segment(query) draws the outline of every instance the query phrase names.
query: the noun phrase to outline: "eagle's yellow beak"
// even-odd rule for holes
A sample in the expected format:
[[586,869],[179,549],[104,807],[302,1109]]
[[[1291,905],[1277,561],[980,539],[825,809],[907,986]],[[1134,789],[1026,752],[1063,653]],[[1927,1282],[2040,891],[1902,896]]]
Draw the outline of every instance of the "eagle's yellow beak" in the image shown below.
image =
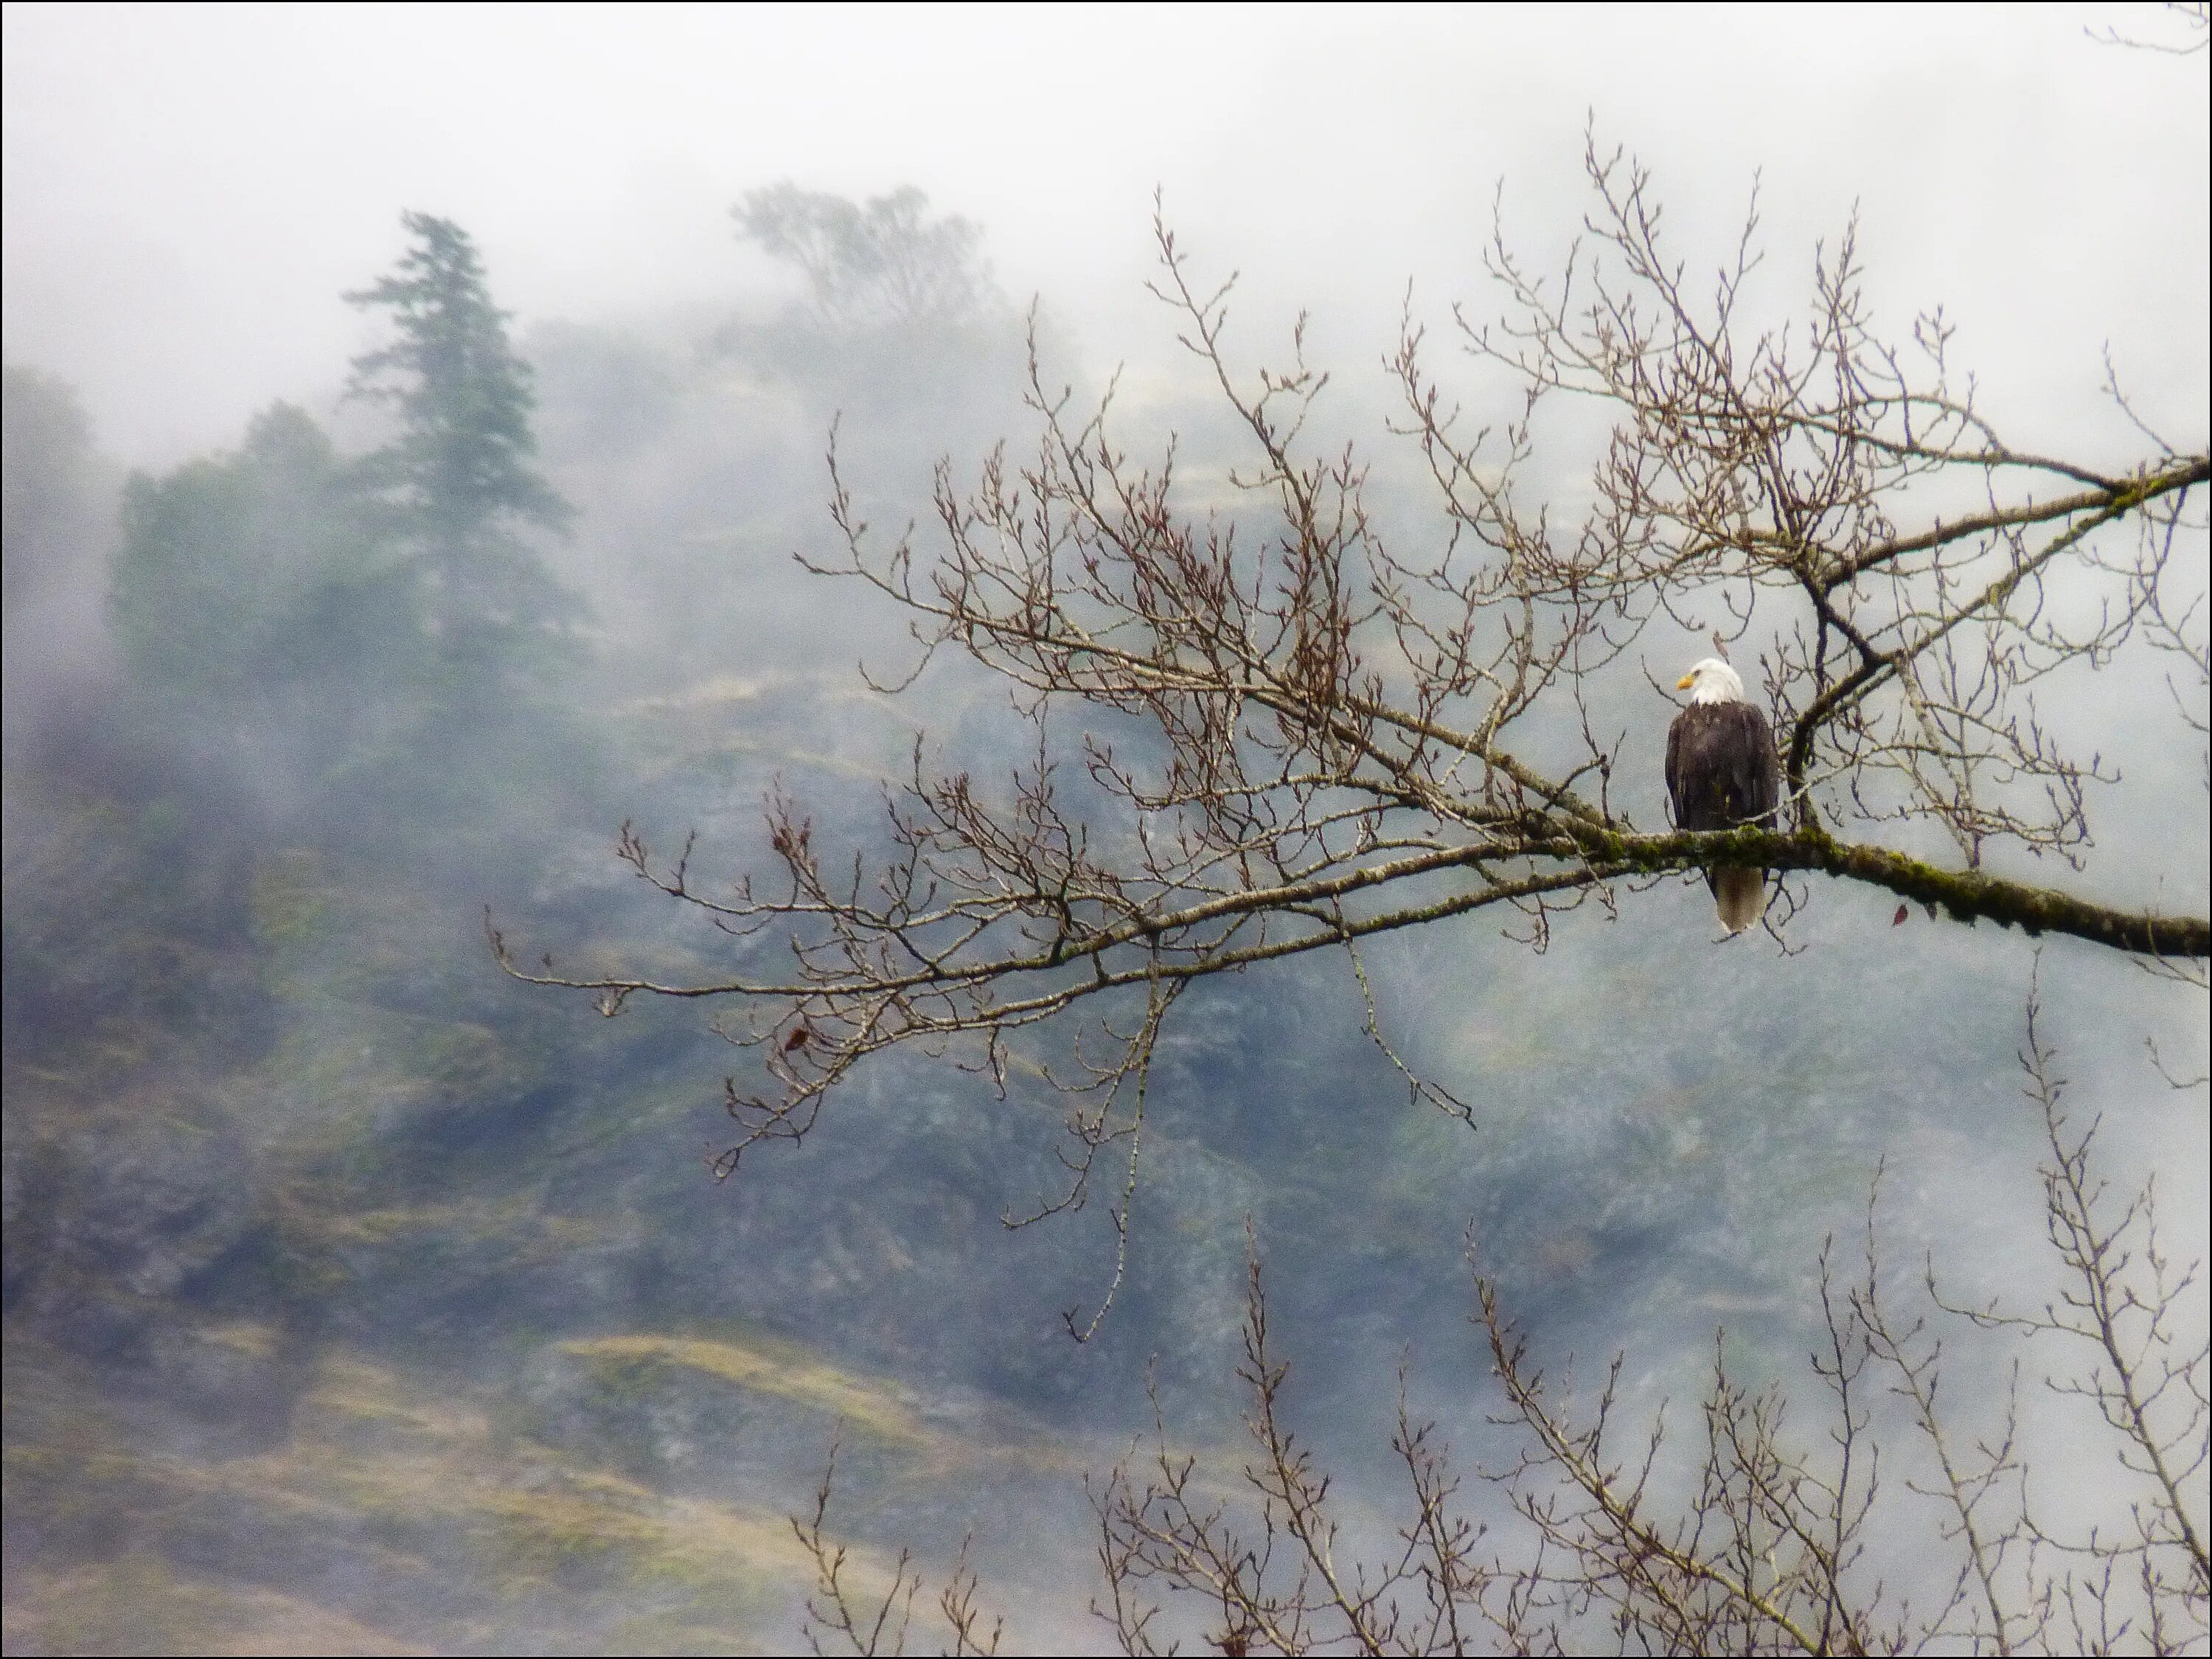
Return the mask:
[[1685,690],[1690,689],[1695,682],[1695,674],[1685,674],[1677,683],[1677,690]]

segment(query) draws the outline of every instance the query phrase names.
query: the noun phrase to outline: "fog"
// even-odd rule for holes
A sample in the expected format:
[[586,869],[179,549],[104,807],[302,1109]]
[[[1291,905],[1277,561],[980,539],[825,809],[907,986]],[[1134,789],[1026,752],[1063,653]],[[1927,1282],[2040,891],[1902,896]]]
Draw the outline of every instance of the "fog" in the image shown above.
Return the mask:
[[[995,439],[1020,449],[1024,319],[1032,309],[1048,379],[1091,392],[1126,364],[1121,433],[1151,454],[1179,434],[1200,501],[1224,498],[1234,434],[1146,291],[1156,196],[1181,245],[1215,279],[1239,271],[1231,358],[1280,364],[1295,319],[1333,379],[1316,430],[1376,459],[1377,521],[1413,538],[1434,522],[1420,468],[1383,428],[1401,319],[1483,311],[1492,210],[1535,268],[1557,270],[1588,210],[1586,142],[1653,167],[1672,245],[1694,274],[1728,256],[1757,183],[1765,286],[1753,303],[1778,320],[1855,214],[1878,325],[1901,336],[1939,304],[1954,359],[2020,448],[2129,468],[2148,452],[2101,390],[2108,360],[2137,417],[2191,453],[2203,447],[2212,155],[2203,58],[2172,58],[2091,37],[2175,38],[2158,9],[181,9],[13,5],[5,13],[8,1645],[11,1650],[781,1650],[812,1583],[783,1517],[807,1508],[833,1441],[843,1534],[878,1576],[902,1547],[940,1573],[965,1535],[1013,1641],[1098,1650],[1085,1474],[1125,1455],[1158,1407],[1170,1434],[1232,1483],[1245,1453],[1235,1382],[1248,1231],[1265,1262],[1301,1432],[1351,1505],[1353,1544],[1385,1543],[1400,1377],[1462,1465],[1510,1460],[1468,1316],[1470,1252],[1548,1367],[1619,1352],[1625,1413],[1693,1413],[1720,1328],[1753,1382],[1814,1394],[1819,1252],[1875,1217],[1900,1294],[1924,1256],[1960,1301],[2050,1295],[2035,1115],[2021,1094],[2023,1006],[2038,986],[2079,1121],[2104,1114],[2103,1155],[2117,1189],[2155,1175],[2169,1254],[2208,1248],[2204,998],[2110,951],[1892,912],[1893,895],[1826,882],[1811,887],[1790,946],[1711,940],[1701,883],[1674,881],[1570,919],[1540,955],[1491,921],[1377,942],[1365,959],[1402,1056],[1471,1103],[1474,1128],[1408,1102],[1338,959],[1306,959],[1199,986],[1164,1042],[1129,1270],[1098,1339],[1068,1340],[1062,1315],[1097,1306],[1115,1268],[1104,1202],[1014,1232],[1000,1215],[1064,1181],[1063,1105],[1038,1079],[1073,1037],[1039,1034],[1006,1094],[918,1053],[873,1061],[801,1148],[771,1147],[718,1185],[702,1156],[727,1143],[720,1079],[740,1057],[687,1005],[633,1006],[619,1019],[499,976],[483,920],[566,963],[702,975],[766,947],[733,944],[641,884],[611,853],[629,819],[658,852],[698,831],[697,867],[716,881],[761,866],[772,788],[797,795],[839,854],[880,848],[881,792],[924,734],[981,780],[1026,757],[1001,688],[969,665],[944,664],[897,699],[858,679],[911,660],[903,618],[851,585],[828,588],[792,562],[833,553],[824,446],[875,525],[928,522],[933,467],[969,479]],[[490,562],[421,595],[391,467],[404,404],[358,395],[355,364],[394,340],[395,310],[345,299],[420,250],[426,213],[470,237],[535,397],[511,507],[539,471],[566,508],[515,513]],[[2177,741],[2156,656],[2112,664],[2048,716],[2123,772],[2083,871],[2027,867],[2098,896],[2201,914],[2208,899],[2202,742]],[[975,229],[970,298],[941,314],[840,321],[796,263],[739,233],[732,210],[784,183],[860,205],[909,187]],[[2107,1443],[2030,1401],[2038,1481],[2117,1522],[2130,1495]],[[1593,695],[1654,751],[1668,711],[1640,678],[1704,650],[1694,629],[1659,629]],[[1994,1423],[2014,1352],[1961,1328],[1945,1384],[1972,1429]],[[1663,816],[1656,759],[1616,795],[1640,823]],[[1914,1534],[1885,1534],[1875,1566],[1921,1588]],[[1588,489],[1571,453],[1542,476],[1563,513]],[[2184,1300],[2182,1342],[2203,1341],[2202,1285]]]
[[[726,209],[745,189],[784,178],[858,198],[909,183],[985,227],[1001,285],[1079,319],[1102,360],[1143,351],[1151,197],[1220,265],[1244,270],[1276,308],[1310,305],[1330,357],[1355,374],[1384,349],[1406,283],[1443,300],[1472,293],[1495,189],[1526,234],[1558,241],[1578,216],[1580,135],[1585,118],[1656,166],[1688,248],[1731,230],[1756,169],[1777,258],[1795,258],[1863,203],[1869,263],[1892,315],[1943,302],[2004,407],[2069,405],[2107,336],[2131,387],[2186,404],[2203,344],[2205,115],[2201,94],[2142,96],[2140,59],[2083,39],[2088,28],[2156,33],[2155,7],[2056,9],[2002,18],[1981,9],[1767,8],[1723,22],[1692,13],[1589,7],[1570,29],[1538,9],[1296,9],[1269,17],[1147,7],[1036,11],[568,10],[529,17],[496,8],[336,13],[14,7],[6,21],[5,329],[10,360],[35,362],[82,388],[106,446],[132,464],[170,463],[233,433],[240,410],[281,394],[311,402],[340,378],[360,329],[331,298],[391,259],[400,206],[445,214],[471,228],[521,322],[720,301],[765,273],[731,242]],[[2051,317],[2099,319],[2053,339]]]

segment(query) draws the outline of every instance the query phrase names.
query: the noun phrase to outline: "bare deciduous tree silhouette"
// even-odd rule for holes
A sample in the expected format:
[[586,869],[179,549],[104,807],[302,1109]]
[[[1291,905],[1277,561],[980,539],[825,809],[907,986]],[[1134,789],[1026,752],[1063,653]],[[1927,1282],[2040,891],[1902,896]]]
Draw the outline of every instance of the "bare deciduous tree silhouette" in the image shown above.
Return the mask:
[[[804,1136],[832,1091],[870,1055],[913,1042],[1004,1080],[1012,1039],[1067,1016],[1081,1033],[1052,1082],[1070,1096],[1068,1183],[1012,1225],[1083,1203],[1102,1153],[1117,1159],[1115,1225],[1127,1237],[1156,1040],[1194,980],[1324,949],[1347,952],[1372,1038],[1418,1097],[1464,1117],[1465,1103],[1410,1069],[1388,1039],[1359,949],[1375,936],[1486,910],[1538,951],[1572,912],[1613,914],[1678,871],[1735,864],[1784,872],[1768,931],[1784,942],[1815,875],[1881,890],[1953,917],[2074,936],[2202,983],[2212,923],[2159,908],[2157,876],[2117,898],[2081,871],[2110,773],[2091,731],[2054,729],[2045,711],[2116,666],[2171,658],[2176,737],[2202,747],[2209,678],[2202,573],[2208,457],[2141,421],[2114,376],[2106,389],[2140,440],[2133,465],[2094,465],[2014,444],[1953,366],[1940,312],[1893,342],[1872,321],[1853,229],[1813,256],[1808,313],[1797,327],[1759,325],[1757,206],[1713,280],[1694,284],[1666,242],[1649,172],[1589,144],[1591,212],[1560,275],[1538,276],[1498,231],[1486,258],[1503,305],[1486,323],[1460,311],[1455,337],[1493,415],[1475,422],[1430,368],[1430,337],[1409,318],[1393,357],[1401,437],[1429,482],[1432,512],[1420,533],[1386,535],[1369,512],[1369,463],[1312,435],[1325,377],[1305,363],[1301,323],[1285,368],[1237,369],[1226,344],[1230,283],[1206,284],[1177,236],[1158,220],[1158,294],[1239,437],[1225,502],[1204,503],[1170,434],[1145,459],[1120,436],[1114,389],[1090,406],[1049,387],[1033,343],[1028,393],[1039,434],[1026,461],[994,452],[969,485],[939,466],[932,538],[872,533],[830,455],[837,554],[813,564],[905,610],[922,651],[966,657],[1013,691],[1030,760],[989,779],[931,767],[921,745],[874,840],[833,850],[800,804],[779,793],[767,808],[767,869],[709,884],[625,825],[618,852],[642,880],[722,931],[736,966],[692,983],[522,965],[494,931],[500,962],[521,979],[591,991],[609,1015],[640,994],[736,1005],[720,1028],[757,1061],[725,1087],[737,1134],[715,1166],[726,1176],[751,1146]],[[1693,834],[1634,820],[1621,795],[1653,797],[1665,717],[1646,660],[1711,632],[1755,653],[1784,758],[1786,799],[1774,824]],[[1554,410],[1603,416],[1585,485],[1569,489]]]
[[[2118,1201],[2094,1172],[2095,1123],[2075,1124],[2032,1000],[2021,1064],[2044,1131],[2044,1219],[2057,1279],[2048,1304],[2028,1312],[1951,1304],[1929,1265],[1916,1293],[1884,1267],[1877,1246],[1879,1177],[1857,1261],[1841,1261],[1832,1237],[1820,1256],[1820,1345],[1808,1356],[1818,1407],[1808,1427],[1778,1385],[1753,1390],[1730,1374],[1719,1334],[1687,1474],[1673,1461],[1665,1407],[1636,1427],[1622,1424],[1620,1355],[1591,1394],[1545,1370],[1502,1309],[1494,1284],[1477,1277],[1475,1316],[1498,1405],[1490,1421],[1511,1431],[1517,1453],[1466,1486],[1433,1423],[1418,1423],[1401,1396],[1390,1445],[1401,1498],[1393,1530],[1347,1550],[1364,1507],[1343,1503],[1292,1425],[1288,1364],[1272,1331],[1256,1251],[1249,1269],[1242,1365],[1249,1453],[1238,1468],[1175,1449],[1164,1423],[1152,1442],[1093,1485],[1103,1590],[1091,1607],[1126,1654],[1163,1653],[1194,1639],[1222,1654],[2107,1652],[2201,1652],[2212,1629],[2205,1492],[2212,1365],[2188,1294],[2201,1288],[2201,1263],[2177,1264],[2160,1249],[2152,1188]],[[1990,1426],[1945,1387],[1944,1335],[1965,1325],[2016,1333],[2050,1363],[2041,1383],[2080,1407],[2068,1428],[2030,1428],[2020,1411],[2018,1360]],[[2103,1438],[2102,1498],[2125,1504],[2126,1532],[2079,1523],[2054,1433]],[[957,1644],[981,1624],[963,1547],[945,1610]],[[817,1628],[849,1633],[857,1620],[845,1603],[813,1610]],[[907,1627],[876,1618],[874,1652],[902,1651]],[[1911,1540],[1909,1555],[1869,1547],[1884,1538]]]
[[[494,931],[500,963],[522,980],[590,992],[610,1016],[641,994],[717,1004],[756,1071],[725,1085],[736,1133],[718,1176],[762,1141],[799,1139],[856,1066],[908,1043],[1006,1082],[1017,1042],[1048,1024],[1076,1028],[1046,1079],[1069,1096],[1067,1183],[1011,1225],[1082,1205],[1108,1166],[1126,1249],[1158,1042],[1193,981],[1322,950],[1346,952],[1370,1037],[1416,1099],[1464,1118],[1470,1109],[1392,1045],[1361,951],[1376,936],[1485,911],[1538,951],[1570,916],[1612,917],[1680,872],[1736,865],[1780,872],[1767,929],[1781,949],[1825,877],[1950,917],[2071,937],[2203,987],[2212,922],[2162,908],[2163,878],[2197,870],[2203,834],[2176,839],[2171,871],[2087,868],[2116,778],[2091,720],[2101,675],[2163,679],[2169,700],[2127,699],[2128,720],[2166,720],[2212,781],[2204,578],[2206,441],[2155,429],[2108,363],[2105,395],[2135,438],[2119,464],[2015,441],[1956,364],[1941,310],[1886,333],[1866,298],[1855,225],[1814,252],[1801,316],[1771,321],[1755,199],[1718,270],[1697,278],[1668,242],[1649,170],[1588,141],[1585,230],[1559,270],[1540,270],[1498,226],[1486,255],[1498,304],[1433,335],[1408,308],[1394,351],[1390,462],[1423,480],[1427,517],[1410,528],[1364,451],[1327,440],[1302,319],[1280,363],[1244,368],[1228,333],[1230,297],[1157,215],[1158,295],[1238,448],[1226,468],[1193,459],[1175,432],[1126,436],[1117,384],[1087,402],[1048,377],[1031,329],[1032,450],[995,450],[970,480],[940,465],[928,525],[885,538],[865,523],[830,440],[832,551],[806,562],[903,610],[920,655],[878,689],[903,690],[943,652],[1011,690],[1024,762],[981,777],[915,753],[875,836],[839,846],[786,793],[769,800],[762,867],[710,883],[625,825],[618,854],[639,877],[727,939],[731,970],[686,982],[524,965]],[[1813,1430],[1716,1358],[1686,1467],[1662,1418],[1626,1427],[1618,1359],[1590,1395],[1540,1365],[1480,1276],[1476,1315],[1515,1460],[1466,1486],[1437,1431],[1401,1405],[1392,1443],[1406,1501],[1393,1539],[1370,1537],[1290,1425],[1288,1372],[1253,1264],[1241,1368],[1254,1452],[1228,1472],[1157,1440],[1095,1483],[1105,1623],[1133,1654],[1199,1638],[1220,1652],[2201,1650],[2208,1638],[2206,1356],[2187,1299],[2202,1280],[2159,1244],[2150,1189],[2116,1206],[2094,1172],[2096,1127],[2074,1123],[2033,1002],[2021,1062],[2045,1128],[2044,1212],[2062,1286],[2039,1310],[1957,1304],[1929,1262],[1914,1287],[1884,1269],[1871,1200],[1863,1249],[1822,1250]],[[1773,823],[1692,834],[1654,820],[1665,683],[1708,635],[1757,681],[1779,742],[1785,797]],[[2040,1486],[2017,1388],[2029,1356],[2115,1448],[2109,1474],[2132,1492],[2126,1531],[2076,1525]],[[798,1528],[820,1568],[809,1634],[861,1652],[902,1651],[923,1580],[902,1555],[888,1594],[856,1594],[825,1531],[830,1478]],[[2019,1338],[2021,1367],[1986,1423],[1944,1393],[1946,1335],[1975,1328]],[[952,1652],[994,1641],[963,1553],[936,1607]],[[1879,1540],[1895,1528],[1916,1540],[1914,1583],[1887,1578]],[[1086,1338],[1115,1303],[1125,1253],[1095,1311],[1068,1327]]]
[[[1509,1468],[1482,1471],[1510,1513],[1493,1526],[1459,1511],[1447,1451],[1401,1408],[1391,1449],[1404,1465],[1407,1502],[1391,1555],[1374,1567],[1338,1564],[1328,1487],[1282,1419],[1286,1366],[1273,1354],[1257,1263],[1247,1301],[1245,1383],[1256,1455],[1243,1468],[1251,1527],[1240,1534],[1226,1498],[1194,1499],[1196,1464],[1157,1443],[1141,1484],[1124,1466],[1106,1480],[1098,1505],[1109,1593],[1100,1607],[1127,1652],[1151,1652],[1159,1595],[1191,1596],[1219,1617],[1212,1641],[1224,1652],[1550,1651],[1793,1652],[2201,1650],[2209,1632],[2203,1477],[2208,1458],[2207,1349],[2185,1347],[2202,1264],[2179,1266],[2160,1250],[2151,1188],[2117,1204],[2092,1171],[2097,1125],[2075,1125],[2032,1002],[2021,1065],[2045,1127],[2045,1220],[2061,1276],[2053,1302],[2032,1314],[1952,1306],[1928,1267],[1921,1310],[1903,1309],[1879,1260],[1871,1203],[1863,1258],[1847,1278],[1824,1247],[1820,1279],[1825,1343],[1809,1359],[1826,1407],[1815,1431],[1791,1431],[1780,1389],[1747,1390],[1718,1357],[1702,1405],[1703,1455],[1686,1484],[1656,1474],[1667,1438],[1662,1413],[1624,1448],[1617,1413],[1620,1358],[1589,1401],[1556,1383],[1534,1362],[1486,1281],[1477,1279],[1478,1314],[1503,1412],[1522,1448]],[[2045,1386],[2093,1409],[2125,1490],[2131,1532],[2118,1536],[2055,1521],[2074,1498],[2061,1481],[2030,1482],[2036,1455],[2012,1397],[1992,1434],[1963,1426],[1941,1392],[1943,1321],[2018,1331],[2087,1358],[2086,1369],[2055,1353]],[[1918,1587],[1886,1582],[1866,1547],[1884,1531],[1915,1540]],[[1886,1436],[1875,1427],[1884,1399],[1904,1408]],[[1942,1594],[1916,1607],[1909,1592],[1933,1583]]]
[[[872,1655],[903,1653],[914,1625],[915,1605],[924,1586],[909,1551],[900,1551],[886,1585],[862,1588],[848,1571],[849,1553],[827,1531],[828,1510],[833,1495],[837,1446],[832,1443],[817,1491],[811,1517],[792,1516],[793,1531],[814,1563],[816,1583],[807,1600],[804,1633],[811,1651]],[[942,1651],[951,1656],[986,1656],[997,1653],[1004,1621],[976,1606],[977,1577],[967,1565],[968,1545],[964,1540],[933,1607],[950,1643]]]

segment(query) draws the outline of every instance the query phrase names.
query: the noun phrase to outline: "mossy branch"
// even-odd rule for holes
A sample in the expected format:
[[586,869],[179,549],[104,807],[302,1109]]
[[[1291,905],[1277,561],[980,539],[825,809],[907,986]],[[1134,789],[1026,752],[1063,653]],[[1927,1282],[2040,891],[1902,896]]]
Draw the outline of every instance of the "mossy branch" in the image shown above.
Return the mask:
[[1969,923],[1986,919],[2034,934],[2060,933],[2133,954],[2166,958],[2203,959],[2212,956],[2212,921],[2100,904],[2053,890],[1977,871],[1947,870],[1885,848],[1840,842],[1818,829],[1791,833],[1747,828],[1729,831],[1644,836],[1578,833],[1575,837],[1587,856],[1604,864],[1647,871],[1729,866],[1814,872],[1881,888]]

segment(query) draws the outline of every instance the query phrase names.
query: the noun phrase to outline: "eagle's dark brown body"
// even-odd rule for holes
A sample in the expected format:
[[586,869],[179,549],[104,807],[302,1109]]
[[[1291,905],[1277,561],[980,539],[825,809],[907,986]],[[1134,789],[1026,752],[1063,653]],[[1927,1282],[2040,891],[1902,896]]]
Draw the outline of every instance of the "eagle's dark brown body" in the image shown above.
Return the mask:
[[[1723,830],[1754,823],[1774,824],[1779,797],[1779,769],[1771,728],[1764,714],[1749,702],[1693,702],[1680,712],[1670,726],[1666,762],[1666,780],[1676,828],[1689,830]],[[1707,875],[1723,925],[1734,933],[1751,925],[1764,910],[1765,871],[1711,869]]]
[[1755,822],[1771,822],[1778,799],[1779,770],[1769,722],[1758,707],[1744,702],[1693,702],[1681,710],[1670,727],[1665,776],[1677,828],[1691,830],[1725,830]]

